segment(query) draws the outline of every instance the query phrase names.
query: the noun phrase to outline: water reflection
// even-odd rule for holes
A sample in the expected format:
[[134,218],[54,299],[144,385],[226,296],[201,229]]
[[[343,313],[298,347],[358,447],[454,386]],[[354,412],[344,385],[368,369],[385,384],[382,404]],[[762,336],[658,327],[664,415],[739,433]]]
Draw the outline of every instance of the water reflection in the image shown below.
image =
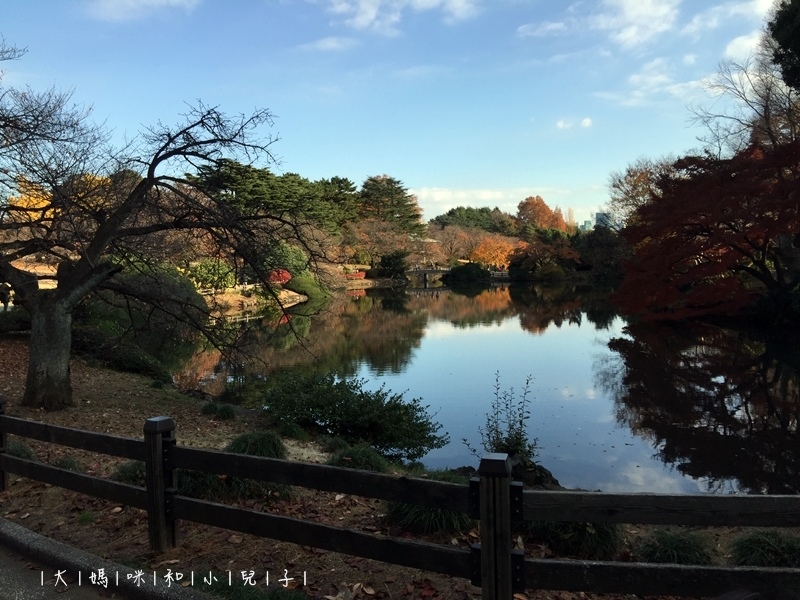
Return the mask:
[[[314,318],[300,310],[276,329],[273,322],[246,331],[247,351],[232,364],[246,363],[248,373],[266,376],[276,371],[335,373],[368,379],[368,384],[423,399],[454,441],[423,459],[430,467],[477,464],[460,440],[467,437],[472,446],[480,446],[478,431],[490,406],[495,372],[501,372],[503,387],[521,386],[528,374],[534,377],[530,436],[540,438],[540,459],[565,486],[608,491],[798,493],[800,460],[798,355],[787,347],[751,333],[707,326],[636,324],[625,327],[602,290],[565,286],[497,287],[464,294],[445,289],[411,290],[402,293],[371,290],[364,294],[337,297]],[[231,376],[219,354],[208,352],[196,355],[181,375],[185,387],[199,386],[217,395]]]
[[597,376],[601,385],[613,394],[617,420],[657,448],[657,457],[687,476],[705,480],[710,491],[743,491],[748,493],[789,494],[800,492],[800,434],[797,429],[800,404],[797,351],[790,345],[767,339],[758,333],[698,324],[664,325],[646,323],[626,327],[627,337],[613,338],[608,344],[615,354],[599,365]]

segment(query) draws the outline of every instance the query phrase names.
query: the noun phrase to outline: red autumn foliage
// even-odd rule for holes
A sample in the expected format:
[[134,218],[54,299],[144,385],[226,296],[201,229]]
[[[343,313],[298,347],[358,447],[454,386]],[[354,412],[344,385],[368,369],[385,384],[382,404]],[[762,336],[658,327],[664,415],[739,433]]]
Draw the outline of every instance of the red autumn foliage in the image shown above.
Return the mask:
[[275,269],[269,272],[268,279],[269,283],[278,284],[282,285],[290,281],[292,277],[290,273],[286,269],[278,268],[280,269]]
[[626,268],[626,276],[615,298],[624,311],[647,318],[678,319],[710,314],[734,314],[753,300],[753,295],[770,295],[777,299],[785,298],[800,273],[800,143],[769,149],[753,146],[730,159],[722,160],[709,157],[687,157],[676,161],[673,171],[659,180],[660,198],[653,196],[650,201],[636,210],[634,224],[622,231],[635,255]]

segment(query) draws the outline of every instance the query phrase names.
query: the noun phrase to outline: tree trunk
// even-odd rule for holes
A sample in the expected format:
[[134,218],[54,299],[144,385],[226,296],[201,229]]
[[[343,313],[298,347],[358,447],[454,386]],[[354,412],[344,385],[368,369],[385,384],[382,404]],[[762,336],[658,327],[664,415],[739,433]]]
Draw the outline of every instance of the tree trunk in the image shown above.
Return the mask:
[[57,299],[54,294],[55,290],[42,291],[40,297],[30,303],[28,307],[31,317],[31,332],[29,348],[29,361],[23,405],[43,408],[47,410],[59,410],[73,405],[69,365],[71,342],[71,310],[64,302]]

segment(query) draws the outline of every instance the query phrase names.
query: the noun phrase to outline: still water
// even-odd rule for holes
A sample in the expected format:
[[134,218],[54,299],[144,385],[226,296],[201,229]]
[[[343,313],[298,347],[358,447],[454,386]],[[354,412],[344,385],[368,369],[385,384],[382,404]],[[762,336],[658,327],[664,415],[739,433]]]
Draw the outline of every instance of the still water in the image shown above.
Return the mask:
[[[365,379],[368,390],[382,387],[423,401],[450,437],[450,443],[422,458],[427,467],[477,466],[478,461],[461,439],[480,449],[482,429],[499,381],[499,390],[520,397],[528,377],[529,435],[537,440],[537,458],[565,487],[612,492],[715,493],[796,493],[800,490],[799,383],[796,351],[781,351],[779,346],[752,334],[703,326],[630,326],[615,313],[605,295],[593,290],[564,287],[493,288],[463,295],[446,289],[387,293],[377,290],[341,298],[315,317],[295,316],[291,335],[250,336],[269,370],[318,370]],[[188,375],[210,369],[219,373],[204,377],[209,392],[224,379],[220,366],[208,357]]]

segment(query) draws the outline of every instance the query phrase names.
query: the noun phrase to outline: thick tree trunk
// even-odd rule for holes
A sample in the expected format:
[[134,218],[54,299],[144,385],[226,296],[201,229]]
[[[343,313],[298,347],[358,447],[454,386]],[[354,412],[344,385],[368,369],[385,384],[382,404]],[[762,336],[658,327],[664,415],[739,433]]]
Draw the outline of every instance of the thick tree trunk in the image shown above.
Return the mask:
[[56,290],[48,290],[28,306],[31,317],[31,332],[29,350],[29,361],[26,387],[23,402],[26,406],[39,407],[49,410],[59,410],[73,405],[69,365],[71,342],[71,309],[51,293]]

